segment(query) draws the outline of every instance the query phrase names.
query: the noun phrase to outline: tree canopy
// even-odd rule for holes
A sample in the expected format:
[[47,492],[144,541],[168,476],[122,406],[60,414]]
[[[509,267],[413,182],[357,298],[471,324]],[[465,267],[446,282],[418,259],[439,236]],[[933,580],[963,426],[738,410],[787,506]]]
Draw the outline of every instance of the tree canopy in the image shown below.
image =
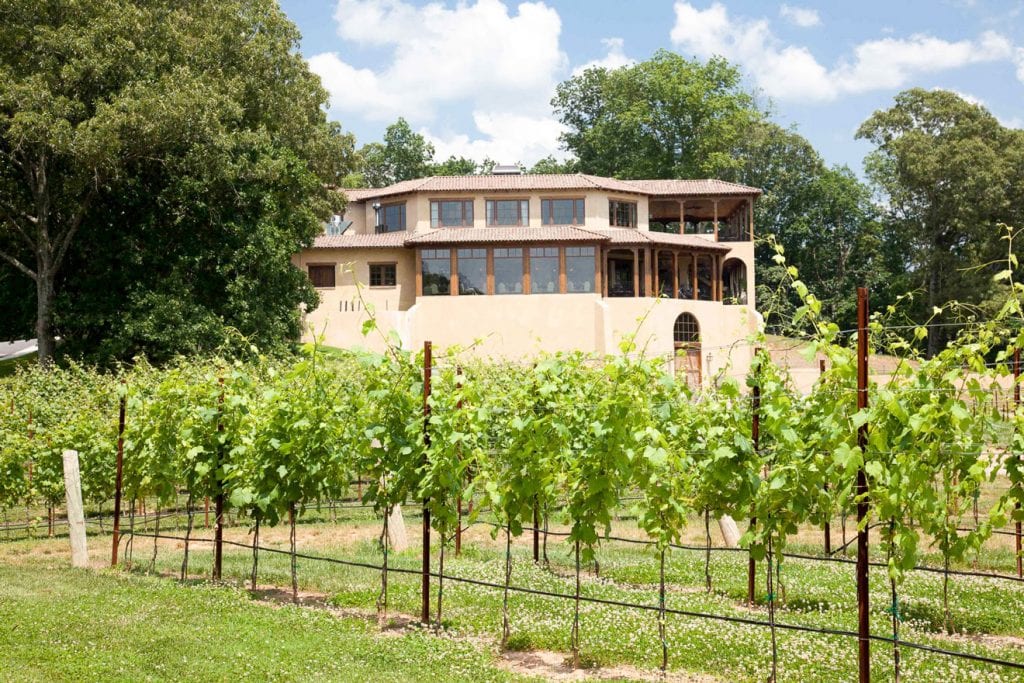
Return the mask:
[[[1018,223],[1024,215],[1024,132],[1006,129],[981,105],[970,103],[951,91],[914,88],[898,94],[891,108],[877,111],[862,124],[856,136],[877,146],[865,161],[867,175],[885,198],[893,242],[901,247],[901,287],[908,291],[923,290],[917,309],[920,317],[952,300],[978,305],[992,294],[994,266],[985,267],[1006,252],[999,223]],[[938,327],[929,329],[929,353],[936,353],[950,332]]]
[[[184,5],[170,0],[84,0],[72,4],[11,0],[0,11],[4,29],[0,34],[0,252],[8,267],[33,281],[36,293],[35,329],[42,363],[51,359],[55,334],[64,338],[68,350],[110,360],[145,353],[158,357],[217,348],[239,334],[271,347],[299,334],[299,302],[315,303],[315,293],[302,273],[291,265],[291,255],[311,242],[326,217],[340,209],[340,198],[326,186],[340,182],[351,160],[353,143],[322,111],[328,96],[297,50],[299,32],[272,0],[199,0]],[[24,318],[8,322],[11,335],[25,328]]]

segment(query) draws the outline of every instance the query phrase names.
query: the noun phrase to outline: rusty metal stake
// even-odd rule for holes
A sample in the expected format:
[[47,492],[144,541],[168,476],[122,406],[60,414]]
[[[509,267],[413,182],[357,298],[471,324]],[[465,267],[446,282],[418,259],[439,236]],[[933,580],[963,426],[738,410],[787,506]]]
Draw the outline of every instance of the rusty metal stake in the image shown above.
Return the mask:
[[[429,625],[430,621],[430,520],[429,499],[424,499],[423,504],[422,527],[422,566],[421,589],[422,599],[421,620],[423,624]],[[432,362],[432,346],[430,341],[424,341],[424,373],[423,396],[424,431],[424,442],[426,447],[430,447],[430,436],[429,429],[431,384]]]
[[116,567],[118,563],[118,557],[122,495],[123,469],[123,450],[124,442],[123,437],[125,425],[126,401],[125,396],[121,396],[119,404],[118,437],[117,441],[115,486],[113,528],[112,549],[111,567]]
[[[868,520],[869,508],[867,498],[868,489],[865,470],[863,465],[858,469],[856,481],[858,531],[857,546],[856,577],[858,604],[858,628],[859,640],[858,659],[859,679],[860,683],[870,683],[870,634],[869,589],[868,573],[869,569],[869,543]],[[857,345],[857,410],[865,410],[868,406],[868,288],[860,287],[857,291],[858,340]],[[858,446],[865,454],[867,443],[867,424],[863,423],[858,429]]]

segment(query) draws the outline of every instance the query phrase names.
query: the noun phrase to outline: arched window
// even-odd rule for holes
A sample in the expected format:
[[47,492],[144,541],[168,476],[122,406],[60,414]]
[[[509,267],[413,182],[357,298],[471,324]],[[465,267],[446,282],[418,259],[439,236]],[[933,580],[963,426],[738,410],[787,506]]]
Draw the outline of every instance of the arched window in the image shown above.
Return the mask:
[[675,355],[675,370],[677,374],[685,375],[687,384],[694,389],[700,387],[702,374],[701,359],[700,328],[697,320],[691,313],[682,313],[675,320],[673,332]]
[[747,305],[747,271],[745,263],[739,259],[731,258],[724,263],[722,272],[723,284],[723,303]]
[[689,313],[682,313],[677,318],[674,325],[674,341],[676,345],[689,345],[699,343],[700,339],[699,330],[699,325],[695,317]]

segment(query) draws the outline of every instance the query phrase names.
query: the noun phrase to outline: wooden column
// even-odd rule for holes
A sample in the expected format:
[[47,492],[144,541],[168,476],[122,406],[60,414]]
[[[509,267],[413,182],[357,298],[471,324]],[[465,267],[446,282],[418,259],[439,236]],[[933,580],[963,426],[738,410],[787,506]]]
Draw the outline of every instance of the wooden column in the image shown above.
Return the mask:
[[495,295],[494,268],[494,263],[493,248],[487,248],[486,265],[487,270],[486,285],[486,290],[489,295]]
[[559,257],[559,292],[563,294],[567,293],[567,280],[566,263],[565,246],[558,247]]
[[607,292],[604,288],[605,284],[602,269],[603,271],[603,265],[602,250],[600,245],[595,245],[595,283],[594,292],[607,296]]
[[530,258],[529,247],[523,247],[523,293],[527,295],[531,293],[530,264]]
[[672,254],[673,272],[673,283],[672,298],[679,298],[679,266],[678,251],[673,250]]
[[685,200],[678,200],[680,216],[679,220],[680,228],[680,234],[685,234]]
[[450,285],[450,295],[454,296],[458,296],[459,292],[458,269],[458,260],[457,249],[452,248],[450,254],[450,266],[451,270]]
[[633,296],[638,298],[639,294],[639,247],[633,247]]
[[753,241],[754,239],[754,218],[753,199],[748,199],[749,226],[750,240]]
[[651,255],[653,250],[649,248],[645,248],[644,287],[645,285],[644,292],[645,296],[649,297],[653,296],[652,289],[652,260]]
[[415,292],[417,297],[422,296],[423,294],[422,267],[422,250],[418,248],[415,251]]
[[658,261],[659,255],[659,250],[655,248],[652,248],[653,270],[653,288],[652,293],[660,297],[660,270]]
[[698,253],[694,253],[691,255],[692,271],[692,296],[693,300],[699,300],[698,285],[699,281],[698,274]]

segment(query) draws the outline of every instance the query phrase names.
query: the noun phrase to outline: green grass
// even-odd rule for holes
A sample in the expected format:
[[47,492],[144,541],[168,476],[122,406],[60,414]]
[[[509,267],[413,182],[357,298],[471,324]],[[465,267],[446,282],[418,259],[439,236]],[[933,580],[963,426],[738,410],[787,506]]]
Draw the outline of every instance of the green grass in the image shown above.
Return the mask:
[[[950,590],[954,623],[961,635],[949,638],[942,630],[942,576],[915,571],[900,589],[901,639],[1024,663],[1024,584],[983,578],[953,577]],[[763,627],[672,615],[667,617],[670,666],[674,670],[709,675],[731,681],[765,680],[770,664],[769,631]],[[856,631],[853,565],[786,559],[782,571],[786,600],[777,613],[779,622]],[[703,553],[675,550],[667,561],[668,607],[696,612],[766,619],[765,607],[746,607],[746,555],[719,551],[712,555],[713,592],[704,592]],[[585,603],[581,607],[582,659],[602,665],[627,664],[653,671],[661,661],[655,612]],[[857,676],[855,639],[779,630],[780,681],[852,680]],[[583,579],[583,595],[649,605],[656,605],[657,557],[637,546],[612,542],[600,548],[600,578],[587,571]],[[299,552],[379,564],[381,556],[371,539],[380,527],[367,510],[344,510],[337,525],[320,515],[299,526]],[[444,624],[450,638],[437,638],[436,643],[495,642],[501,633],[501,590],[445,581]],[[572,601],[514,593],[510,597],[512,648],[569,651]],[[299,589],[325,594],[333,605],[372,613],[380,584],[379,571],[298,559]],[[1021,672],[904,648],[902,656],[904,680],[983,681],[1020,681]],[[530,561],[528,535],[516,541],[513,584],[567,594],[573,591],[570,546],[553,538],[549,544],[550,570]],[[448,549],[445,574],[500,583],[503,567],[502,545],[476,533],[457,560]],[[0,566],[38,560],[40,552],[66,554],[66,539],[0,542]],[[389,578],[390,613],[419,614],[419,576],[392,572]],[[888,585],[883,569],[872,568],[871,622],[874,634],[890,634]],[[290,586],[289,556],[264,552],[260,556],[260,584]],[[242,587],[252,569],[249,549],[225,547],[224,578]],[[407,510],[410,550],[391,556],[392,567],[419,569],[418,520]],[[182,592],[199,594],[194,609],[223,589],[178,587],[172,579],[137,579],[162,587],[157,604]],[[881,642],[871,648],[874,680],[892,680],[891,649]],[[172,575],[180,569],[181,547],[167,541],[158,554],[157,571]],[[209,544],[193,544],[190,565],[193,578],[209,574],[212,558]],[[983,552],[978,563],[1008,572],[1013,560],[1003,551]],[[152,553],[152,540],[139,537],[134,552],[137,573],[145,571]],[[115,594],[132,580],[103,575]],[[264,546],[285,549],[283,534],[265,538]],[[763,600],[764,564],[759,565],[758,590]],[[369,638],[373,629],[360,620],[356,626]],[[162,624],[155,606],[148,623]],[[626,532],[632,522],[620,522],[615,531]],[[106,549],[109,536],[91,541]],[[276,644],[277,635],[253,635]],[[454,679],[445,672],[435,672],[439,681]],[[0,623],[12,622],[0,606]],[[792,550],[817,551],[816,547],[793,546]],[[417,635],[432,643],[435,636]],[[243,595],[237,587],[227,595]]]
[[4,681],[220,680],[447,681],[508,681],[514,677],[492,665],[492,654],[469,642],[440,638],[415,630],[398,636],[381,635],[364,619],[338,617],[327,612],[292,606],[275,607],[254,602],[240,589],[201,583],[182,585],[163,578],[132,576],[117,572],[59,569],[32,564],[23,567],[0,564],[0,677]]

